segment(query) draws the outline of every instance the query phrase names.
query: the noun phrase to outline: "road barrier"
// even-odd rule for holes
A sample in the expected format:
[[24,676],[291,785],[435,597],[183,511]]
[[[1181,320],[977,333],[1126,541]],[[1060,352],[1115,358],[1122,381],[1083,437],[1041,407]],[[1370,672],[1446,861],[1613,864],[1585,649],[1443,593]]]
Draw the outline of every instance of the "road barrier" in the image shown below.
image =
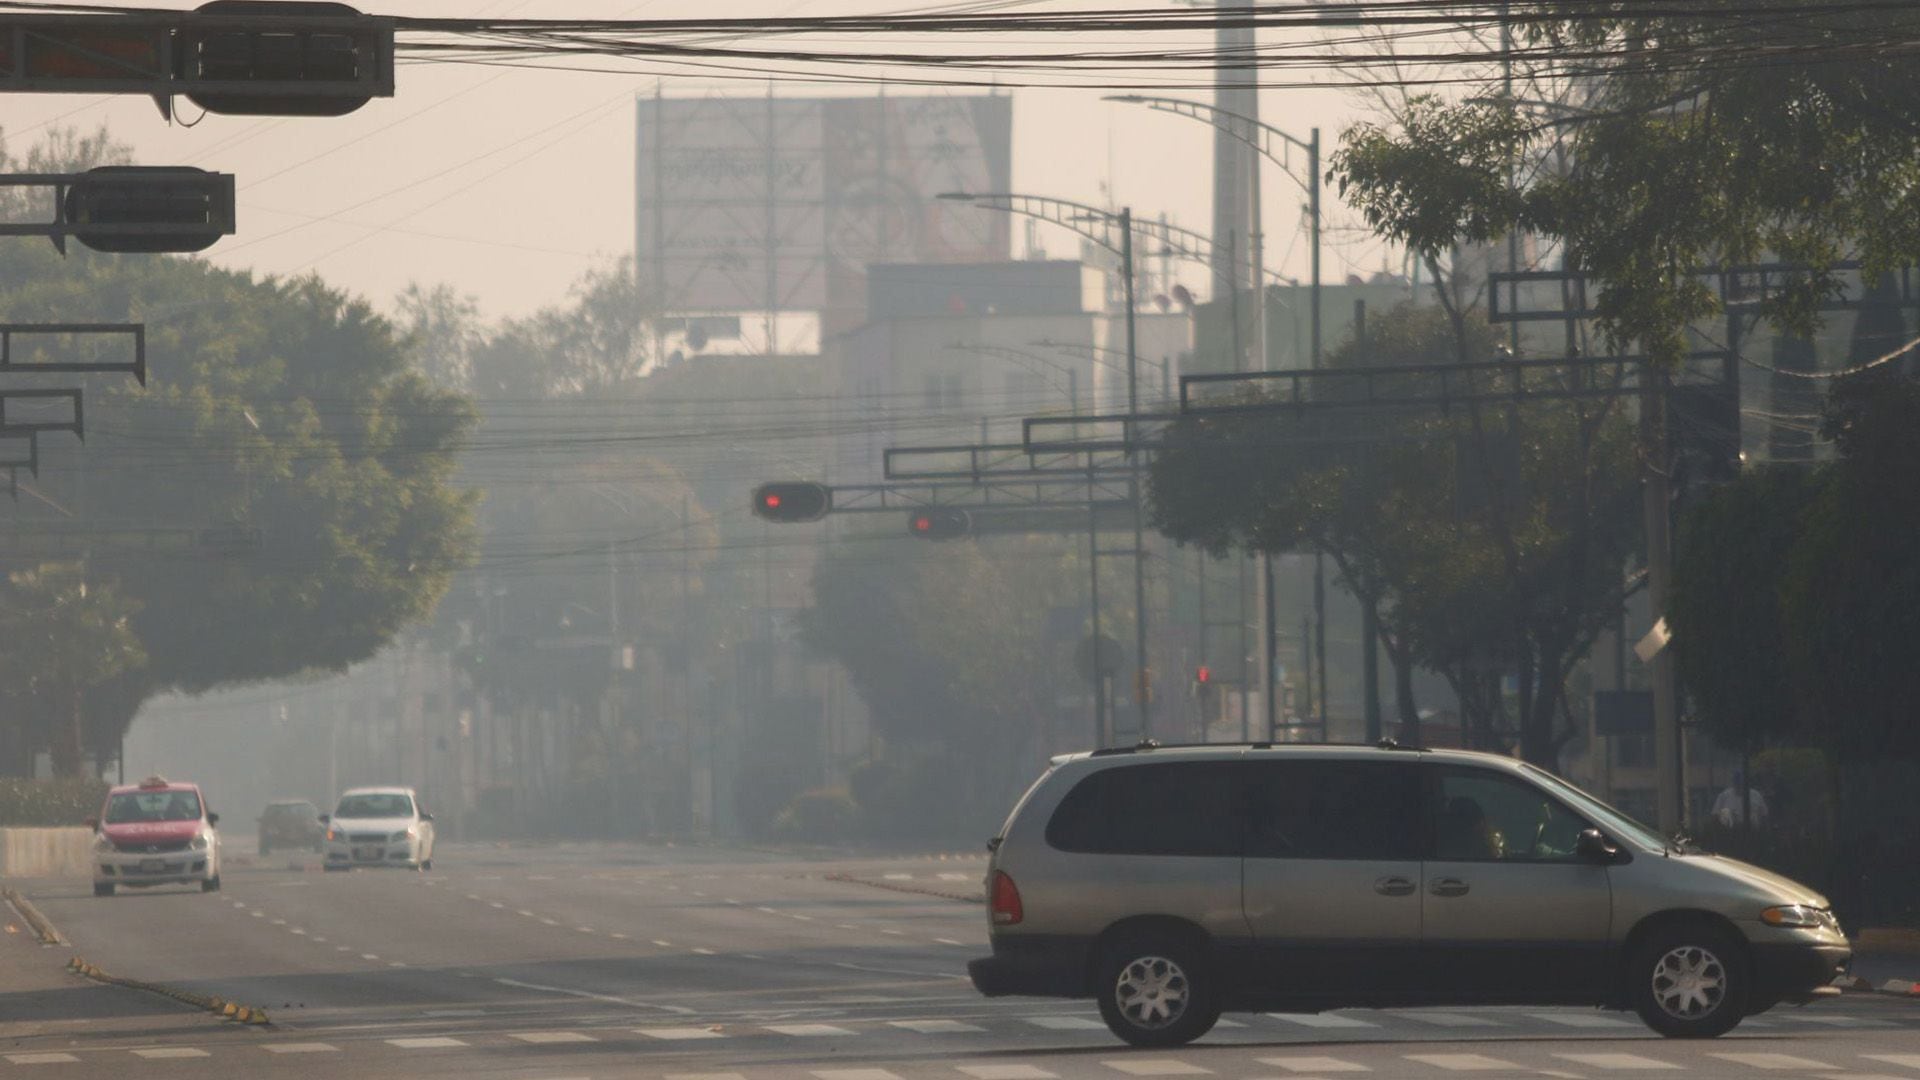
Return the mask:
[[0,828],[0,878],[85,878],[91,875],[90,854],[94,836],[92,830],[82,827],[58,828]]

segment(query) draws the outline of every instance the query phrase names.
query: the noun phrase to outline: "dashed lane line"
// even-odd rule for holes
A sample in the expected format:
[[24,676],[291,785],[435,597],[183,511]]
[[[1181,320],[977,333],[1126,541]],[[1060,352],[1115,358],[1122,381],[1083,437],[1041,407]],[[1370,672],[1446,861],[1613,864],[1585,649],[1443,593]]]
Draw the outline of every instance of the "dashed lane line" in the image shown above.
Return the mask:
[[445,1036],[430,1036],[426,1037],[393,1038],[384,1041],[398,1048],[412,1050],[466,1047],[471,1044],[459,1039]]
[[1211,1070],[1176,1059],[1147,1059],[1129,1058],[1104,1060],[1102,1064],[1108,1068],[1131,1076],[1148,1077],[1211,1075]]
[[592,1043],[600,1041],[593,1036],[582,1033],[563,1031],[545,1031],[541,1032],[531,1032],[511,1033],[509,1037],[522,1042],[538,1045],[584,1043]]
[[718,1039],[726,1037],[720,1032],[700,1027],[670,1027],[668,1028],[645,1028],[633,1029],[639,1034],[655,1039],[666,1041],[681,1041]]
[[25,1065],[75,1063],[80,1060],[76,1055],[61,1052],[46,1052],[42,1053],[4,1054],[5,1060],[12,1064]]
[[1661,1070],[1674,1070],[1683,1068],[1676,1064],[1629,1053],[1618,1053],[1582,1052],[1578,1053],[1554,1053],[1554,1057],[1596,1069],[1648,1071]]
[[1521,1070],[1521,1066],[1511,1062],[1478,1054],[1464,1053],[1422,1054],[1405,1055],[1405,1060],[1414,1061],[1447,1071],[1464,1072],[1509,1071]]
[[1263,1057],[1258,1059],[1261,1063],[1271,1065],[1296,1074],[1320,1074],[1366,1072],[1371,1071],[1368,1066],[1336,1058],[1323,1056],[1288,1056],[1284,1057]]
[[1022,1064],[1000,1064],[992,1065],[958,1066],[959,1071],[977,1080],[1058,1080],[1058,1074],[1034,1066]]
[[854,1032],[846,1028],[825,1024],[794,1024],[792,1025],[766,1025],[765,1030],[793,1037],[818,1037],[853,1036]]
[[1374,1028],[1379,1026],[1371,1022],[1332,1013],[1287,1013],[1272,1012],[1265,1014],[1269,1017],[1307,1027],[1322,1029],[1343,1029]]
[[1837,1068],[1829,1064],[1805,1058],[1779,1053],[1747,1053],[1713,1052],[1709,1056],[1754,1069],[1778,1071],[1791,1070],[1836,1072]]
[[150,1060],[206,1058],[211,1056],[206,1050],[188,1047],[137,1048],[131,1052],[136,1056]]
[[321,1042],[302,1042],[298,1043],[281,1043],[265,1044],[263,1048],[269,1053],[286,1055],[293,1054],[331,1053],[339,1052],[339,1048],[332,1044]]
[[985,1029],[975,1025],[953,1020],[935,1019],[911,1020],[889,1021],[889,1026],[915,1032],[921,1034],[946,1034],[983,1033]]

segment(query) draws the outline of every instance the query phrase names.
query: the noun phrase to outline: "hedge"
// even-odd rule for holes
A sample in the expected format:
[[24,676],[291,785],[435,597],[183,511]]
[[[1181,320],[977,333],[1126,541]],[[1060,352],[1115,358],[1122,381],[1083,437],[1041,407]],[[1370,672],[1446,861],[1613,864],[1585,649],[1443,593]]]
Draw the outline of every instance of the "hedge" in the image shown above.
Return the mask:
[[48,780],[33,780],[17,778],[0,778],[0,827],[32,827],[79,826],[87,818],[99,812],[109,785],[106,781],[88,778]]

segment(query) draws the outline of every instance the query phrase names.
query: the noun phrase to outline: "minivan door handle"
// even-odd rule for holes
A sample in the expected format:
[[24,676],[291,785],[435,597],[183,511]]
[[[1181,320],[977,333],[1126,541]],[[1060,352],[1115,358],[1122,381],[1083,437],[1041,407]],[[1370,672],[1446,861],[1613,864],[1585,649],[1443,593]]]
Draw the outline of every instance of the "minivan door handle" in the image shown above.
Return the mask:
[[1468,884],[1456,878],[1447,877],[1434,879],[1430,882],[1429,890],[1433,895],[1441,897],[1455,897],[1464,895],[1469,892]]
[[1380,878],[1374,884],[1374,888],[1377,893],[1388,896],[1404,896],[1413,893],[1416,887],[1414,882],[1404,877],[1393,876]]

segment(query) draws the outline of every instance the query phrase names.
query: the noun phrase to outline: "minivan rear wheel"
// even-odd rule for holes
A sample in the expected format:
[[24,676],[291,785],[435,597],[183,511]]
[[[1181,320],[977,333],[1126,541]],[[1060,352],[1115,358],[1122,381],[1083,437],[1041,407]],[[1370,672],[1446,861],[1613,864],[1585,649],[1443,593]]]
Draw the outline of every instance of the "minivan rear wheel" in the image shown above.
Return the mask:
[[1707,923],[1674,926],[1651,933],[1632,953],[1627,974],[1632,1004],[1645,1023],[1664,1037],[1712,1038],[1732,1030],[1746,1013],[1750,989],[1749,969],[1742,944],[1731,933]]
[[1163,1048],[1183,1045],[1200,1037],[1212,1028],[1220,1015],[1215,988],[1200,951],[1184,943],[1165,939],[1129,938],[1108,948],[1098,973],[1097,998],[1103,1020],[1115,1035],[1134,1046]]

